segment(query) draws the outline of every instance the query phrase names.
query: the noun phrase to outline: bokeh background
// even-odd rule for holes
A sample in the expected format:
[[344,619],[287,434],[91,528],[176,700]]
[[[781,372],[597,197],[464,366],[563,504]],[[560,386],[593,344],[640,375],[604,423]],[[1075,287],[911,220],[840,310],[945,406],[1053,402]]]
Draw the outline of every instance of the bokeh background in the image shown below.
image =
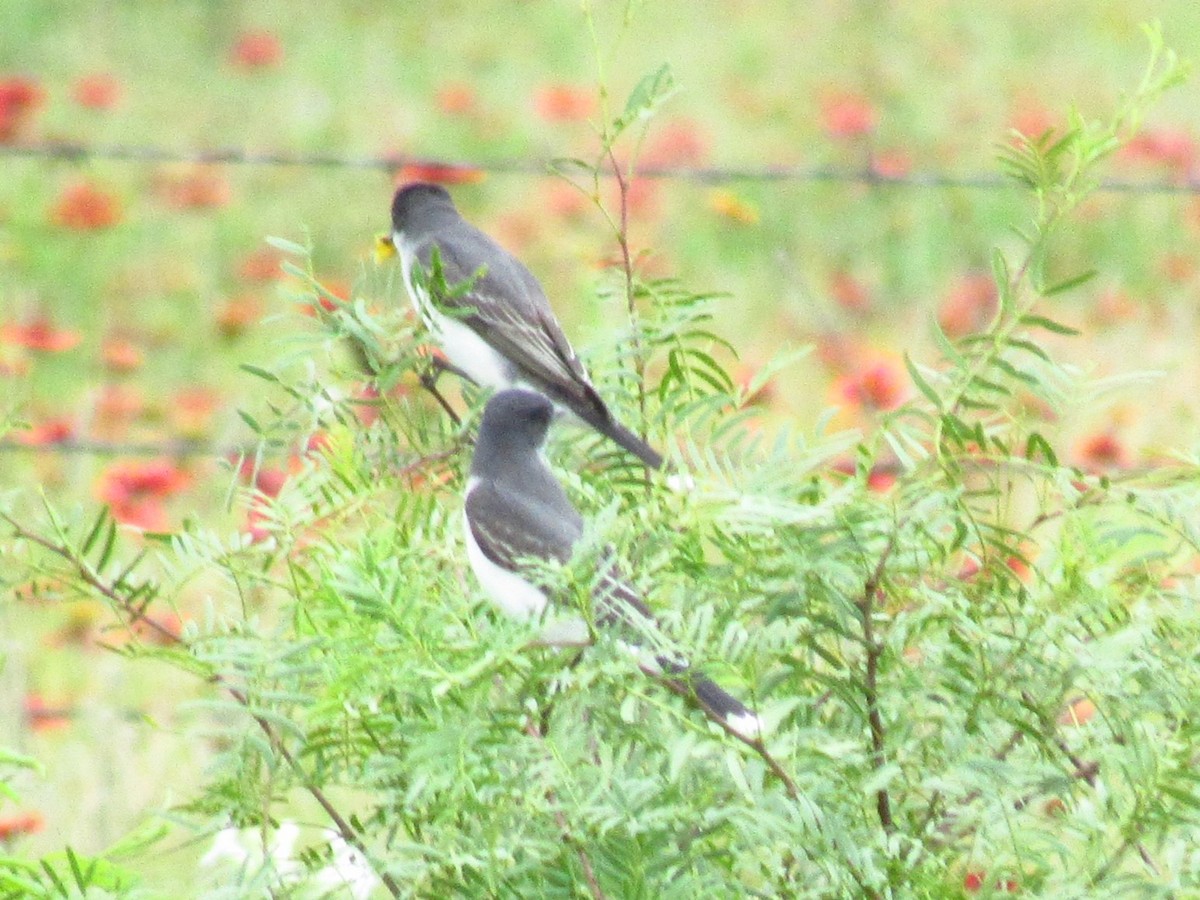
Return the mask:
[[[577,2],[193,2],[8,0],[0,5],[0,422],[0,491],[12,509],[33,515],[40,490],[65,507],[109,507],[129,527],[168,532],[190,516],[222,529],[254,531],[254,512],[229,499],[240,474],[230,453],[252,439],[239,412],[262,409],[264,385],[240,366],[270,366],[315,327],[299,284],[284,275],[267,235],[309,244],[317,276],[333,293],[378,307],[397,302],[370,256],[397,180],[432,177],[450,184],[463,213],[520,255],[541,280],[576,346],[603,345],[617,315],[596,293],[617,248],[603,215],[544,164],[553,157],[597,157],[596,120],[619,112],[631,87],[666,62],[680,88],[651,123],[639,160],[674,173],[634,182],[630,230],[645,274],[677,276],[690,290],[722,292],[713,329],[739,349],[734,371],[747,380],[779,351],[812,344],[816,351],[772,380],[761,396],[765,420],[810,427],[836,406],[826,428],[863,428],[910,393],[900,354],[936,362],[931,322],[958,336],[985,324],[995,301],[989,258],[1028,218],[1031,198],[1001,179],[995,153],[1014,128],[1031,135],[1066,126],[1068,109],[1107,118],[1138,81],[1148,53],[1138,22],[1159,17],[1167,45],[1194,59],[1200,50],[1200,4],[1024,0],[993,4],[859,0],[741,3],[704,0],[595,4],[593,31]],[[1200,383],[1197,161],[1200,85],[1175,90],[1106,170],[1112,182],[1087,202],[1056,246],[1055,271],[1097,270],[1095,279],[1045,311],[1084,332],[1059,344],[1062,358],[1122,389],[1053,417],[1048,432],[1061,457],[1094,469],[1152,465],[1174,448],[1195,450]],[[0,743],[38,757],[45,771],[22,785],[20,804],[0,798],[0,839],[32,855],[70,845],[96,852],[154,812],[186,798],[209,752],[194,684],[111,652],[130,636],[112,631],[100,605],[53,602],[54,586],[12,582],[0,571]],[[295,465],[286,457],[264,460],[257,487],[273,493]],[[180,841],[160,862],[165,873],[204,849]],[[177,621],[204,609],[202,581]],[[348,394],[370,392],[360,380],[333,385]],[[226,163],[188,161],[229,150]]]

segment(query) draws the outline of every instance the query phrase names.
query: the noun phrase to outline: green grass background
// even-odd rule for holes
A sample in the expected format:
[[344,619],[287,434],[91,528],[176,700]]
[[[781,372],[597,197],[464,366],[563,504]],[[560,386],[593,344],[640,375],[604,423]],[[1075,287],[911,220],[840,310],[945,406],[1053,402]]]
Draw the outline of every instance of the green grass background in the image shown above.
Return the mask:
[[[595,155],[597,135],[586,122],[547,122],[536,112],[538,91],[561,84],[598,92],[597,56],[577,2],[518,3],[52,2],[9,0],[0,6],[0,76],[24,74],[40,83],[46,99],[21,139],[371,157],[394,153],[477,161]],[[668,62],[681,89],[652,124],[649,137],[682,126],[699,137],[710,165],[751,168],[772,165],[862,167],[865,145],[832,139],[820,125],[821,98],[844,91],[869,98],[878,115],[872,148],[905,155],[914,171],[996,174],[995,149],[1015,120],[1039,110],[1060,124],[1073,104],[1086,116],[1107,116],[1139,76],[1147,51],[1137,23],[1158,16],[1168,45],[1193,59],[1200,48],[1200,6],[1192,2],[865,2],[669,2],[638,3],[627,27],[619,3],[596,4],[602,76],[614,113],[639,78]],[[204,436],[222,446],[248,437],[236,409],[261,409],[263,386],[238,366],[271,364],[289,336],[312,328],[282,287],[246,283],[238,265],[271,234],[311,243],[317,274],[380,304],[387,279],[370,263],[371,238],[386,228],[392,174],[361,168],[221,166],[231,200],[216,209],[179,210],[154,187],[170,167],[92,159],[51,161],[0,154],[0,325],[43,313],[83,336],[73,351],[31,356],[28,376],[0,378],[0,411],[33,423],[65,414],[85,428],[102,385],[118,382],[142,395],[146,409],[123,438],[169,440],[181,391],[210,390],[220,405]],[[655,209],[632,223],[635,242],[692,289],[725,291],[715,325],[753,370],[782,348],[829,338],[934,361],[929,324],[957,278],[988,269],[992,247],[1012,244],[1011,228],[1026,220],[1029,199],[1017,189],[958,189],[795,181],[742,181],[721,185],[758,212],[758,223],[740,223],[713,210],[712,185],[670,179],[657,184]],[[23,785],[26,807],[41,810],[47,827],[20,847],[32,855],[69,845],[98,851],[150,812],[187,797],[208,751],[201,718],[180,702],[197,694],[194,685],[110,654],[57,640],[70,610],[17,601],[12,593],[0,602],[0,649],[7,657],[0,738],[44,761],[45,773]],[[1199,204],[1187,193],[1103,193],[1090,200],[1056,250],[1061,274],[1095,267],[1097,278],[1046,312],[1085,330],[1061,352],[1096,377],[1159,368],[1163,379],[1067,415],[1056,430],[1057,449],[1067,457],[1080,437],[1112,429],[1140,460],[1196,445]],[[616,314],[595,299],[601,261],[614,253],[612,237],[595,211],[565,218],[550,211],[561,183],[550,175],[500,174],[454,191],[463,213],[516,250],[539,277],[576,345],[603,344]],[[29,512],[40,484],[60,503],[94,508],[96,481],[110,460],[43,451],[0,455],[0,490]],[[777,378],[770,415],[808,427],[829,405],[832,373],[814,356]],[[117,195],[123,210],[119,225],[99,231],[68,231],[48,214],[65,186],[83,179]],[[194,487],[170,504],[172,515],[239,527],[240,511],[225,506],[230,471],[199,460]],[[1200,90],[1194,81],[1170,95],[1147,126],[1196,135]],[[278,65],[247,71],[230,62],[231,47],[246,30],[270,31],[284,50]],[[69,728],[34,733],[20,716],[21,698],[31,690],[78,711]],[[250,292],[260,298],[264,317],[239,338],[222,336],[214,314],[227,300]],[[119,102],[110,110],[84,110],[70,97],[74,82],[93,73],[111,73],[120,85]],[[102,342],[117,333],[141,347],[146,361],[132,374],[113,374],[101,362]],[[870,290],[870,312],[852,315],[834,302],[830,286],[838,272],[849,272]],[[1118,158],[1112,176],[1160,182],[1179,176],[1162,165]],[[467,85],[477,98],[471,115],[448,114],[437,103],[439,89]],[[1134,313],[1116,324],[1096,318],[1097,303],[1112,291],[1126,295]],[[161,861],[164,880],[199,848],[184,846]]]

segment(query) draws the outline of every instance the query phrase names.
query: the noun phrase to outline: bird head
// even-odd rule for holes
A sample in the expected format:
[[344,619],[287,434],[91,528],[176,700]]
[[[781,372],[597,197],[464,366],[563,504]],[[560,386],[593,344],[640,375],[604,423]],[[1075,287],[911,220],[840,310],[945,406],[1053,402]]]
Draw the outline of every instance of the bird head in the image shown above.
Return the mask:
[[391,209],[393,234],[409,234],[429,225],[447,211],[456,215],[454,204],[448,191],[440,185],[422,182],[403,185],[395,193]]

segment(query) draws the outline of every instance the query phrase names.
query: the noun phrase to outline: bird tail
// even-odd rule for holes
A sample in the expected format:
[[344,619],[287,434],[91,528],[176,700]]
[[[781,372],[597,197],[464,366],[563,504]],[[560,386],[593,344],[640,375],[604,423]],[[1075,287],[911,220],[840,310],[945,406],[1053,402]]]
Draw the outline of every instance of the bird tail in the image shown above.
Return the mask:
[[666,681],[673,691],[690,698],[711,718],[723,724],[727,729],[746,741],[755,741],[762,735],[763,727],[760,717],[713,681],[702,675],[690,673],[686,665],[660,657],[655,661],[669,677]]
[[593,424],[598,431],[635,456],[651,469],[661,469],[664,463],[664,458],[643,440],[610,416],[605,420]]

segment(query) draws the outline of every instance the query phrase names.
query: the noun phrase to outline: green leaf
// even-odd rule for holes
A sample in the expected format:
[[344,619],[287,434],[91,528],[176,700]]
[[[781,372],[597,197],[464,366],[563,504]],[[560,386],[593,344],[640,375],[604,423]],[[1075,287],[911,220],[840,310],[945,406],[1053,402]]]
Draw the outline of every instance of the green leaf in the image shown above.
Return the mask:
[[1076,329],[1040,315],[1032,314],[1025,314],[1020,317],[1020,323],[1029,327],[1040,328],[1057,334],[1069,336],[1078,336],[1081,332]]
[[907,352],[903,353],[903,361],[910,377],[918,389],[930,402],[937,409],[941,409],[941,399],[920,373]]
[[664,63],[654,72],[642,78],[630,93],[623,112],[614,124],[614,131],[619,134],[637,120],[649,117],[659,105],[667,99],[675,90],[674,78],[669,64]]
[[264,241],[269,245],[289,254],[299,256],[308,256],[310,253],[310,248],[284,238],[273,236],[267,236]]
[[1048,287],[1044,287],[1041,292],[1044,296],[1049,297],[1066,292],[1087,282],[1094,278],[1098,271],[1092,269],[1062,280]]

